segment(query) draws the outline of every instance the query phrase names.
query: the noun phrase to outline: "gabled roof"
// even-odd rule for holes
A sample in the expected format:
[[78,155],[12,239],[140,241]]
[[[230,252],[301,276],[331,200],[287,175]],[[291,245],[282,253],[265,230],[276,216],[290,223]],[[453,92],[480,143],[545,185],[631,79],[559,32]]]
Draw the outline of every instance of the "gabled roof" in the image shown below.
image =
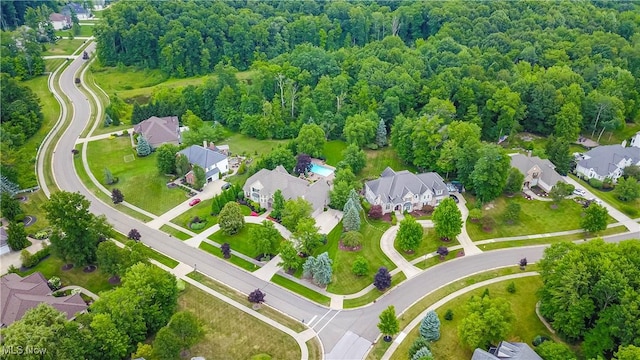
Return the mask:
[[624,159],[632,159],[633,164],[640,162],[640,151],[634,147],[624,147],[618,144],[619,145],[613,145],[599,146],[585,153],[585,158],[577,163],[579,165],[587,169],[592,169],[599,175],[605,177],[617,169],[617,164]]
[[516,154],[511,157],[511,166],[517,169],[526,176],[527,172],[535,166],[541,169],[540,179],[546,184],[553,186],[558,182],[564,182],[562,176],[555,171],[555,165],[547,159],[542,159],[536,156],[528,156],[521,154]]
[[53,13],[49,15],[49,20],[53,22],[59,22],[64,21],[69,22],[71,21],[69,17],[65,15],[58,13]]
[[329,190],[329,186],[325,180],[319,180],[311,184],[306,180],[290,175],[283,166],[279,165],[274,170],[262,169],[247,179],[243,188],[246,193],[250,193],[252,185],[258,182],[262,187],[261,194],[267,194],[271,197],[278,189],[282,192],[284,199],[293,199],[301,197],[310,202],[314,210],[325,207]]
[[448,195],[448,190],[443,180],[438,173],[428,173],[414,174],[406,170],[396,172],[388,166],[382,173],[380,178],[367,182],[366,185],[376,196],[380,196],[383,202],[389,202],[396,203],[401,202],[403,197],[408,193],[417,194],[421,194],[428,190],[434,192],[442,189],[444,197]]
[[37,272],[23,278],[16,274],[10,273],[0,278],[1,312],[1,325],[7,326],[22,318],[26,312],[42,303],[46,303],[58,310],[66,314],[68,319],[72,319],[77,313],[87,310],[87,305],[79,294],[61,297],[55,297],[51,295],[51,291],[48,286],[47,281],[41,273]]
[[179,122],[177,116],[163,117],[161,118],[153,116],[139,123],[134,126],[134,132],[143,134],[151,146],[157,147],[158,146],[165,143],[175,143],[179,142]]
[[72,3],[66,4],[68,5],[63,6],[61,11],[64,13],[70,13],[72,8],[76,14],[87,14],[90,12],[81,5],[80,4],[71,2]]
[[488,352],[481,349],[475,349],[471,360],[544,360],[525,343],[514,343],[503,341],[495,348],[491,348]]
[[189,147],[178,152],[185,155],[188,159],[191,164],[197,165],[201,167],[206,170],[208,168],[227,158],[227,156],[219,152],[203,147],[199,145],[193,145]]

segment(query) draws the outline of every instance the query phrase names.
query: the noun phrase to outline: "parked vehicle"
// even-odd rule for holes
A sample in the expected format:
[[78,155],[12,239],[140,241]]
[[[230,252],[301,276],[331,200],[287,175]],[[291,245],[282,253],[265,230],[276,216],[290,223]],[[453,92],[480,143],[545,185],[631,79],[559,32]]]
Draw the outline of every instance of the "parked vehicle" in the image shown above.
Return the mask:
[[194,206],[201,202],[201,199],[197,198],[194,199],[193,199],[189,202],[189,206]]
[[81,82],[80,78],[77,78],[76,76],[75,80],[75,84],[80,84]]
[[85,60],[89,59],[89,56],[87,52],[85,51],[84,50],[82,59]]
[[584,196],[586,195],[586,191],[582,189],[575,189],[573,192],[574,195],[580,196]]
[[222,187],[221,186],[222,190],[226,190],[230,188],[231,186],[231,184],[227,182],[228,183],[225,183]]

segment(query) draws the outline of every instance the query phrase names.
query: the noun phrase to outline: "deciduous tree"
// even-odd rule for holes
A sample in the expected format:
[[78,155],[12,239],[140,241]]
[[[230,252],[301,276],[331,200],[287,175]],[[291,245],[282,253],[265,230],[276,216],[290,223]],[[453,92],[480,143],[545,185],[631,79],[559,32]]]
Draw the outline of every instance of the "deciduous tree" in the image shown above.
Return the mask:
[[292,234],[292,238],[297,241],[298,251],[305,254],[312,254],[316,248],[322,245],[322,236],[319,232],[319,228],[316,224],[314,219],[310,217],[304,217],[299,220],[294,232]]
[[90,325],[92,336],[92,358],[97,359],[111,359],[122,358],[126,355],[130,340],[128,336],[117,328],[109,314],[100,313],[94,315]]
[[479,200],[486,203],[498,197],[503,192],[510,167],[510,159],[503,149],[495,145],[484,145],[480,150],[478,160],[471,175],[471,179],[473,183],[473,188]]
[[249,238],[254,248],[265,258],[271,254],[275,253],[281,238],[279,233],[272,222],[268,220],[264,220],[258,227],[252,227],[249,231]]
[[176,174],[176,155],[180,149],[175,145],[167,143],[160,146],[156,149],[156,156],[157,166],[160,174]]
[[509,170],[504,190],[505,193],[512,195],[521,191],[523,186],[524,176],[517,168],[511,167]]
[[383,335],[388,339],[392,337],[399,332],[399,322],[396,317],[394,305],[388,307],[380,314],[379,319],[378,328]]
[[407,216],[400,222],[399,229],[397,235],[398,244],[401,249],[406,252],[415,251],[419,247],[422,240],[423,235],[424,231],[421,225],[411,216]]
[[607,226],[608,214],[608,210],[604,207],[595,203],[591,203],[587,209],[585,209],[584,214],[580,222],[583,229],[588,232],[594,233],[605,230]]
[[380,267],[374,277],[374,285],[378,290],[383,291],[390,287],[391,285],[391,275],[388,271],[386,267]]
[[515,202],[510,202],[507,206],[503,215],[506,222],[510,224],[512,224],[518,221],[520,216],[521,208],[520,204]]
[[571,184],[566,183],[562,182],[558,182],[557,184],[553,186],[549,194],[556,204],[560,203],[563,199],[572,194],[576,187]]
[[190,171],[191,167],[191,166],[188,159],[186,155],[182,154],[178,154],[175,158],[175,162],[176,174],[180,177],[184,176],[186,174]]
[[27,239],[27,235],[25,229],[24,224],[18,222],[10,221],[7,230],[7,244],[12,251],[19,251],[29,246],[29,242]]
[[311,157],[306,154],[302,153],[297,156],[297,160],[296,165],[294,169],[294,173],[297,174],[301,174],[306,173],[311,170],[312,164]]
[[0,205],[0,210],[3,217],[10,221],[13,221],[17,215],[22,214],[23,212],[20,206],[20,202],[15,198],[8,192],[1,192]]
[[279,254],[282,261],[277,265],[283,267],[287,271],[297,271],[302,264],[302,260],[298,253],[298,252],[291,241],[283,241],[280,246]]
[[141,235],[138,230],[134,228],[129,231],[127,235],[127,238],[135,241],[139,241],[141,239]]
[[297,149],[299,153],[308,154],[313,157],[319,157],[322,155],[326,139],[324,130],[320,126],[313,124],[305,124],[301,127],[296,140]]
[[271,217],[277,219],[277,220],[281,220],[282,214],[285,204],[285,200],[281,190],[277,189],[273,197],[272,210],[270,214]]
[[358,256],[355,260],[352,265],[352,272],[357,276],[363,276],[367,274],[369,270],[369,265],[367,259],[362,256]]
[[228,260],[231,256],[231,249],[229,243],[223,243],[220,248],[224,258]]
[[111,192],[111,197],[114,204],[118,204],[124,201],[124,196],[120,190],[116,188],[113,188]]
[[618,198],[623,201],[628,202],[640,198],[640,181],[639,181],[633,177],[629,177],[625,179],[624,177],[620,177],[615,188],[615,193]]
[[197,189],[199,190],[203,188],[203,187],[206,182],[206,176],[205,172],[203,168],[197,165],[194,165],[193,167],[194,181],[193,186]]
[[366,154],[361,148],[354,144],[350,144],[346,149],[342,151],[342,155],[344,163],[350,167],[354,174],[358,174],[366,165]]
[[294,199],[290,199],[285,202],[284,210],[282,212],[282,219],[281,224],[290,230],[295,230],[299,222],[304,218],[310,218],[313,210],[312,206],[309,202],[302,198],[298,198]]
[[448,240],[454,238],[461,233],[462,225],[462,215],[455,202],[450,198],[446,198],[437,206],[433,214],[434,230],[435,228],[436,233],[441,239]]
[[229,202],[225,204],[219,215],[219,222],[221,230],[227,235],[233,235],[239,232],[243,228],[245,224],[244,217],[241,212],[240,205],[235,202]]
[[255,304],[259,304],[263,302],[266,295],[259,289],[257,289],[253,291],[248,295],[248,301]]
[[488,344],[500,342],[509,333],[514,316],[509,303],[505,300],[501,298],[497,298],[493,299],[489,296],[477,297],[479,296],[472,296],[465,306],[467,314],[458,327],[458,334],[461,341],[470,349],[481,348],[485,348]]

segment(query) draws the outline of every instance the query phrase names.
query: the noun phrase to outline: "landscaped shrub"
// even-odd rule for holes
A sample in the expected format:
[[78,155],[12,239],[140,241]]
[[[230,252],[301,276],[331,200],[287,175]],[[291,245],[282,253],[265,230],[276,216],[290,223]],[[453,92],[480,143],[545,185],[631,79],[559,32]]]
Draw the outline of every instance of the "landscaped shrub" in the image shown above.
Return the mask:
[[24,213],[20,213],[20,214],[15,215],[14,220],[17,222],[23,222],[25,218],[25,214]]
[[380,205],[372,205],[368,212],[368,216],[372,219],[381,219],[383,215],[382,208],[382,206]]
[[343,246],[351,248],[354,248],[360,246],[362,241],[362,234],[356,231],[348,231],[350,232],[345,233],[343,237],[342,242]]
[[203,229],[206,225],[206,222],[201,222],[197,223],[191,223],[190,228],[192,230],[199,230]]
[[422,211],[426,213],[427,214],[432,214],[435,209],[435,207],[430,205],[425,205],[424,207],[423,205]]
[[470,220],[473,222],[478,222],[482,217],[482,210],[477,208],[473,208],[475,209],[470,210],[469,215]]
[[450,309],[449,309],[445,312],[444,319],[448,321],[449,321],[453,320],[454,314],[452,310]]
[[27,250],[23,250],[21,253],[22,267],[30,268],[38,264],[42,260],[46,257],[50,255],[50,248],[47,246],[32,255]]
[[57,290],[61,288],[62,286],[62,282],[60,278],[56,276],[52,276],[48,281],[48,284],[51,289],[53,290]]
[[368,201],[364,200],[362,202],[361,200],[361,205],[365,213],[369,213],[372,207],[372,206]]
[[368,272],[369,267],[368,262],[365,257],[359,256],[358,256],[354,262],[352,266],[352,271],[354,275],[359,276],[363,276],[367,274]]
[[424,338],[420,336],[414,341],[409,349],[408,354],[409,352],[409,359],[411,359],[420,349],[425,348],[430,348],[430,342],[428,341]]
[[129,134],[128,130],[123,130],[122,132],[122,136],[124,136],[129,135]]
[[588,181],[591,186],[598,189],[601,189],[603,185],[603,182],[597,179],[593,178],[592,178]]
[[38,231],[33,237],[38,240],[43,240],[48,238],[49,237],[49,233],[46,231]]
[[391,215],[391,225],[394,226],[397,224],[397,220],[396,216],[394,212],[392,212]]
[[514,282],[510,282],[508,286],[507,287],[507,291],[512,294],[516,292],[516,287]]

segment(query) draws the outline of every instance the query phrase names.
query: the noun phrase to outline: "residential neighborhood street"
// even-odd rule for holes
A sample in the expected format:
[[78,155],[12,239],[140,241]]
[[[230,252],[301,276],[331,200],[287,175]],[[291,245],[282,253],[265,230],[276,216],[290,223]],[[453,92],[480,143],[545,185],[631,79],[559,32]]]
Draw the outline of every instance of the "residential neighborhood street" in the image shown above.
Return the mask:
[[[322,342],[325,352],[332,359],[363,358],[380,333],[377,327],[379,313],[390,305],[394,305],[399,313],[428,293],[464,277],[491,269],[516,265],[521,258],[527,258],[530,264],[538,261],[542,256],[545,246],[518,247],[482,253],[465,233],[459,239],[467,256],[448,261],[415,274],[411,264],[409,270],[404,270],[408,280],[373,303],[364,307],[350,310],[331,310],[260,278],[260,273],[252,274],[192,246],[189,241],[184,242],[157,229],[175,215],[170,210],[170,215],[157,217],[147,224],[115,209],[101,200],[85,187],[75,171],[72,151],[85,127],[94,125],[88,123],[91,116],[90,102],[73,81],[84,61],[79,57],[72,61],[60,78],[60,87],[72,104],[72,109],[67,109],[63,101],[62,112],[73,111],[73,119],[51,151],[54,152],[52,164],[55,181],[61,190],[82,193],[91,203],[91,211],[96,214],[103,214],[117,231],[126,234],[130,229],[137,228],[142,236],[141,241],[156,250],[198,271],[246,294],[258,288],[267,293],[266,304],[307,324],[313,319],[321,319],[311,325]],[[640,225],[607,204],[610,215],[629,228],[630,232],[610,237],[606,241],[617,241],[640,237]],[[177,215],[188,208],[187,201],[174,210]],[[91,43],[86,50],[91,53],[95,51],[95,44]],[[212,192],[219,190],[218,184],[209,184]],[[566,180],[579,188],[583,188],[571,179]]]

